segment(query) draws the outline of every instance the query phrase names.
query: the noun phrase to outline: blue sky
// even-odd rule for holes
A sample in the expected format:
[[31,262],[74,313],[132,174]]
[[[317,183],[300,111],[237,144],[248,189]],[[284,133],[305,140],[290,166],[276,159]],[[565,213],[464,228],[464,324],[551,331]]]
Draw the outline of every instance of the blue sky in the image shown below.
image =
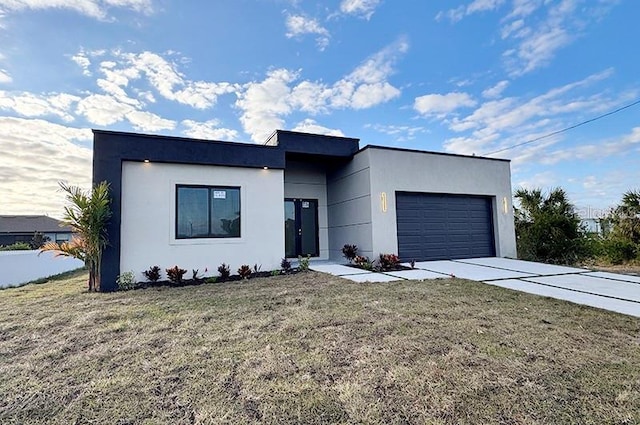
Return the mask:
[[[90,187],[92,128],[260,143],[276,128],[359,137],[362,145],[371,144],[480,155],[534,139],[640,100],[640,60],[638,53],[640,2],[633,0],[487,0],[443,1],[338,0],[321,2],[297,0],[227,0],[205,1],[135,0],[0,0],[0,177],[0,214],[27,213],[61,215],[64,198],[57,188],[57,181]],[[640,104],[590,124],[492,156],[512,159],[512,187],[564,187],[577,207],[592,215],[618,202],[624,191],[640,187]]]

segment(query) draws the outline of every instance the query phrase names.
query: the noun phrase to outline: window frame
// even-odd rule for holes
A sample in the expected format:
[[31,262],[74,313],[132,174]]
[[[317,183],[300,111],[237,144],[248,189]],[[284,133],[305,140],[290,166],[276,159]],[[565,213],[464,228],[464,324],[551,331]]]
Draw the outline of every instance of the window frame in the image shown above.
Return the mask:
[[[240,186],[215,185],[183,184],[175,184],[175,205],[174,234],[175,240],[188,240],[217,239],[240,239],[242,235],[242,191]],[[179,188],[206,189],[208,190],[207,205],[207,210],[208,230],[207,235],[201,236],[180,236],[178,231],[179,221]],[[212,225],[211,220],[213,193],[216,190],[227,190],[232,189],[238,190],[238,206],[240,223],[237,236],[223,236],[212,234]]]

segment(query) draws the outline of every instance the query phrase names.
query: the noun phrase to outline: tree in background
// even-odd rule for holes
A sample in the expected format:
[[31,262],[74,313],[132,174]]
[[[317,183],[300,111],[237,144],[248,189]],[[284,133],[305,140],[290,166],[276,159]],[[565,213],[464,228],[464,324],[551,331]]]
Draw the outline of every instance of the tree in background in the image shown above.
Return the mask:
[[55,242],[47,242],[42,246],[41,251],[54,251],[58,255],[73,257],[83,261],[89,272],[88,287],[90,291],[99,291],[101,287],[100,270],[103,250],[108,245],[108,236],[106,232],[106,225],[111,216],[109,186],[108,182],[101,182],[89,192],[85,192],[81,188],[60,183],[60,187],[66,194],[66,198],[69,204],[64,210],[63,225],[69,226],[73,229],[74,235],[70,241],[59,244]]
[[514,207],[516,236],[519,258],[527,260],[566,264],[573,264],[584,256],[584,245],[585,235],[580,225],[580,219],[573,205],[569,202],[566,192],[560,188],[554,188],[547,194],[543,193],[541,189],[527,189],[521,188],[516,191],[514,196],[519,202],[519,207]]
[[616,264],[620,264],[640,256],[640,190],[631,190],[624,193],[622,199],[621,204],[616,207],[607,219],[611,226],[611,230],[606,235],[602,243],[604,257],[611,263]]

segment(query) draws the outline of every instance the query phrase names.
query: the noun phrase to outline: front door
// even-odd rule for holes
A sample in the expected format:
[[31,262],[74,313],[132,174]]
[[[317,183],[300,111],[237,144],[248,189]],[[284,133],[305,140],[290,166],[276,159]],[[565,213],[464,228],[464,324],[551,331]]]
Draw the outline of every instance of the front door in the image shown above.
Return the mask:
[[318,203],[317,199],[285,199],[285,252],[287,258],[294,258],[300,255],[305,256],[309,255],[318,257],[319,253],[318,224]]

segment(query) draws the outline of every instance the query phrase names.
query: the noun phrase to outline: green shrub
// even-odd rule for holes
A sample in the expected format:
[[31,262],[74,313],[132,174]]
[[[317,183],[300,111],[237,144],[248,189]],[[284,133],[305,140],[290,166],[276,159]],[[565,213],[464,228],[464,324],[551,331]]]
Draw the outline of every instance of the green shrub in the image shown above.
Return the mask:
[[374,269],[373,264],[368,257],[357,255],[353,260],[353,264],[356,266],[365,270],[369,270],[370,271]]
[[603,255],[607,261],[613,264],[621,264],[627,261],[634,259],[638,254],[637,246],[630,241],[617,238],[608,238],[603,241]]
[[298,258],[299,262],[298,266],[298,270],[302,272],[305,272],[309,270],[310,256],[311,255],[307,255],[306,257],[299,256]]
[[23,242],[16,242],[16,243],[9,245],[4,246],[0,246],[0,251],[10,251],[27,250],[31,250],[33,249],[29,243]]
[[126,271],[117,276],[116,281],[119,291],[125,291],[135,289],[137,285],[135,279],[135,275],[133,271]]
[[217,281],[217,277],[209,277],[205,279],[205,282],[208,284],[216,283]]

